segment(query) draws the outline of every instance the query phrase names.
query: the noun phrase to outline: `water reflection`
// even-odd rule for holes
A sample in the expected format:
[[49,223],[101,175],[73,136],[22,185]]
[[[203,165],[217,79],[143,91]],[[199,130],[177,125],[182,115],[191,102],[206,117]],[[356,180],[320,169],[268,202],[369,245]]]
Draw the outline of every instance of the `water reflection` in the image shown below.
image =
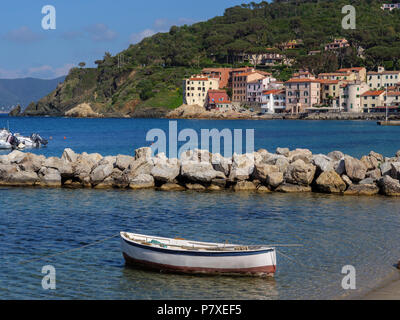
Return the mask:
[[[136,293],[142,291],[148,292],[144,299],[238,299],[247,300],[278,299],[278,292],[276,286],[276,280],[272,277],[265,278],[243,277],[217,276],[211,276],[201,275],[197,276],[160,273],[156,272],[137,269],[130,267],[124,267],[122,273],[122,277],[127,281],[121,282],[121,290],[128,291]],[[155,288],[151,292],[147,288]]]

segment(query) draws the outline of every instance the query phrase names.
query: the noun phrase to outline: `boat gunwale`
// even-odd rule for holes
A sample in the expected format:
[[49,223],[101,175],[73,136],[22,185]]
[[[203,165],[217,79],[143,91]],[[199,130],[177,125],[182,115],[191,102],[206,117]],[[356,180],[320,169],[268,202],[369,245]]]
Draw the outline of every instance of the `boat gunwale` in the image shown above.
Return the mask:
[[[187,249],[179,246],[173,249],[153,246],[149,243],[150,244],[141,244],[140,242],[127,238],[123,233],[130,234],[125,232],[121,232],[121,237],[127,244],[138,247],[143,248],[141,249],[156,251],[164,253],[171,254],[206,256],[232,256],[255,255],[264,254],[272,252],[276,252],[274,248],[261,246],[253,246],[252,250],[250,246],[246,246],[250,249],[244,250],[220,250],[220,251],[204,248],[192,248]],[[155,240],[157,239],[174,240],[170,238],[154,237],[145,235],[135,234],[130,233],[133,235],[150,238]],[[208,244],[216,246],[219,245],[224,245],[222,244],[215,243],[197,242],[193,241],[193,243],[202,244]],[[226,249],[225,247],[219,247],[222,249]],[[239,244],[235,246],[240,247]]]

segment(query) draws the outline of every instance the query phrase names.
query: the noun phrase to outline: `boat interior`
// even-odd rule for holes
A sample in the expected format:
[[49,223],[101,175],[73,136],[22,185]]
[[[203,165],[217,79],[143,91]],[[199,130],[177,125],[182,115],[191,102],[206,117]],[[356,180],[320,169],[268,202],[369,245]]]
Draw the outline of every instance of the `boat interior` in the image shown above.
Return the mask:
[[158,247],[166,249],[182,250],[199,251],[252,251],[264,249],[267,247],[259,246],[246,246],[234,244],[224,243],[215,243],[192,241],[179,238],[172,239],[170,238],[156,237],[144,235],[122,232],[121,235],[128,240],[135,242],[139,244],[144,245]]

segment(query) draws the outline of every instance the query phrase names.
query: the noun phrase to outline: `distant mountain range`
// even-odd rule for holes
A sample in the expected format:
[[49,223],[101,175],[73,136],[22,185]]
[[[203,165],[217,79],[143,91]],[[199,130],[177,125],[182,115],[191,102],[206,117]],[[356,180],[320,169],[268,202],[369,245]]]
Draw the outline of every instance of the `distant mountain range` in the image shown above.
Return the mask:
[[65,76],[63,76],[55,79],[47,80],[32,78],[10,79],[0,79],[0,112],[5,112],[9,111],[11,107],[20,104],[23,110],[29,103],[39,100],[50,93],[56,89],[57,85],[65,80]]

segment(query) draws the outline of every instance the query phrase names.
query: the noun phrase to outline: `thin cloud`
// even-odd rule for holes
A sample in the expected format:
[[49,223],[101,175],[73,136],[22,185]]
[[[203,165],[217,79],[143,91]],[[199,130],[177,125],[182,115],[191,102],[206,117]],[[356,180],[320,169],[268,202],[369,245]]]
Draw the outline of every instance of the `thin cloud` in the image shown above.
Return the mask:
[[146,29],[138,33],[133,33],[130,37],[130,42],[135,44],[141,41],[145,38],[149,37],[157,33],[155,30],[150,29]]
[[187,24],[189,25],[195,23],[196,21],[192,19],[188,18],[181,18],[174,20],[169,19],[165,18],[160,18],[155,20],[153,24],[153,28],[146,29],[140,32],[131,34],[131,35],[129,39],[130,43],[136,44],[137,43],[143,40],[144,38],[149,37],[157,33],[164,32],[168,32],[171,27],[175,25],[176,26],[181,26]]
[[117,34],[117,33],[108,28],[105,24],[99,23],[90,26],[86,28],[86,31],[89,35],[93,41],[99,41],[97,42],[104,41],[112,41],[116,39],[118,35]]
[[9,70],[0,68],[0,78],[5,79],[11,79],[31,77],[35,78],[46,79],[52,79],[67,75],[70,69],[77,66],[71,63],[69,63],[59,67],[53,67],[49,65],[44,65],[36,67],[26,68],[28,69]]
[[3,39],[13,42],[20,43],[32,43],[40,40],[43,38],[41,35],[34,32],[28,27],[26,26],[22,26],[22,27],[10,31],[3,35]]

